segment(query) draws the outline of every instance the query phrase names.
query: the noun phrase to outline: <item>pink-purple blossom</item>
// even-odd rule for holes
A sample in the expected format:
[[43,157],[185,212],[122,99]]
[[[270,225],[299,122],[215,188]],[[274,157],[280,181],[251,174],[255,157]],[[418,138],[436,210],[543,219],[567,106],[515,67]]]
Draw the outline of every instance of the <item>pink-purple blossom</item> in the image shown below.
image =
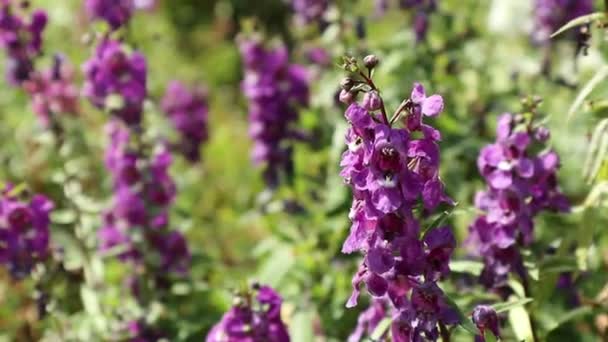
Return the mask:
[[495,143],[485,146],[480,152],[477,162],[478,168],[488,185],[486,190],[479,192],[475,198],[475,206],[483,212],[470,227],[470,234],[468,242],[471,252],[482,257],[485,264],[480,281],[487,287],[501,287],[506,281],[509,273],[513,272],[523,277],[525,271],[519,247],[530,245],[534,240],[534,217],[543,211],[569,212],[569,202],[559,188],[557,177],[559,166],[559,158],[556,152],[550,149],[541,150],[549,136],[548,130],[542,126],[532,128],[532,123],[519,122],[512,114],[504,114],[499,117],[497,127],[497,139]]

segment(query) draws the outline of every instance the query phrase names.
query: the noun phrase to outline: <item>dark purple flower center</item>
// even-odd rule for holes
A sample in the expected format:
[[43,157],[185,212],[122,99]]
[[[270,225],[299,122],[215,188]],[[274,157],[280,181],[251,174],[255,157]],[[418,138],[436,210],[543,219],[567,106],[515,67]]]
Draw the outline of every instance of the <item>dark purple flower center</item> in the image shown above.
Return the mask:
[[23,229],[29,226],[32,222],[33,218],[31,213],[28,209],[23,207],[19,207],[12,210],[9,215],[8,219],[11,226],[18,227],[19,229]]

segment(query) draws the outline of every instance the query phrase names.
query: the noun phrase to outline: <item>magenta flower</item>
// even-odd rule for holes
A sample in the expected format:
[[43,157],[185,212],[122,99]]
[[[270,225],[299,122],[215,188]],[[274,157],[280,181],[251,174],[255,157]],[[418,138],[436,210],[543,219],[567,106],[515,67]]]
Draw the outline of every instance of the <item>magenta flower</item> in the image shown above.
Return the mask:
[[146,82],[147,78],[147,68],[144,56],[136,52],[128,53],[123,45],[117,41],[105,39],[97,47],[95,53],[88,61],[84,63],[83,68],[86,78],[83,88],[83,94],[98,108],[103,109],[120,118],[129,125],[136,125],[140,124],[143,108],[143,103],[147,96]]
[[0,4],[0,44],[5,49],[7,57],[7,62],[6,77],[10,84],[14,86],[20,85],[24,81],[30,78],[30,74],[34,71],[34,60],[42,53],[42,34],[47,23],[48,19],[46,12],[39,10],[32,12],[31,17],[28,22],[16,13],[20,9],[10,1],[2,1]]
[[282,299],[273,289],[267,286],[254,287],[253,292],[242,295],[249,298],[239,298],[238,304],[234,305],[210,331],[206,338],[206,342],[222,342],[226,341],[235,342],[290,342],[290,337],[280,315]]
[[50,227],[50,213],[55,205],[43,195],[33,195],[28,203],[23,201],[11,194],[13,187],[9,185],[0,192],[0,263],[5,264],[13,277],[17,279],[23,278],[29,275],[34,265],[39,262],[44,261],[49,255]]

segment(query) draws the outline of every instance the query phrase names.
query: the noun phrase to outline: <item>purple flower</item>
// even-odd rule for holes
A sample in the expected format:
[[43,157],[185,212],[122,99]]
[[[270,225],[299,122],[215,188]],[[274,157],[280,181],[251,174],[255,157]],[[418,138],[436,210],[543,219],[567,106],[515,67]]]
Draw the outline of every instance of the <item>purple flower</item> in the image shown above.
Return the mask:
[[[121,259],[140,263],[147,253],[158,253],[159,257],[156,266],[160,277],[165,277],[165,273],[182,275],[188,272],[190,260],[190,253],[184,236],[180,233],[169,229],[169,210],[176,194],[176,188],[173,180],[169,173],[172,157],[165,145],[158,146],[152,156],[147,157],[136,143],[131,141],[132,132],[121,121],[115,120],[110,122],[106,128],[110,141],[105,157],[106,166],[112,175],[114,188],[113,206],[105,213],[103,227],[98,233],[100,240],[100,248],[103,252],[118,246],[124,249],[119,255]],[[133,237],[138,234],[143,234],[145,246],[138,245]]]
[[428,16],[436,10],[437,5],[435,0],[400,0],[400,8],[410,11],[415,12],[414,19],[413,27],[417,42],[423,41],[426,37],[427,32],[428,30],[429,20]]
[[282,302],[281,297],[271,288],[267,286],[253,288],[253,291],[241,295],[248,298],[239,298],[239,303],[232,307],[210,331],[206,338],[206,342],[222,342],[226,341],[235,342],[289,342],[290,340],[286,327],[282,321],[280,314]]
[[295,13],[297,21],[302,24],[308,24],[316,22],[319,23],[321,22],[325,13],[329,6],[330,0],[292,0],[292,8]]
[[23,88],[28,92],[31,97],[32,109],[37,114],[40,121],[46,127],[50,126],[51,116],[61,114],[76,115],[79,110],[78,102],[79,92],[74,82],[74,73],[72,67],[66,63],[62,57],[56,55],[54,64],[52,68],[41,72],[33,72],[28,80],[23,82]]
[[163,109],[171,119],[175,128],[180,134],[180,141],[178,145],[181,152],[190,162],[197,162],[200,158],[199,149],[200,145],[208,139],[208,108],[206,91],[200,88],[196,88],[189,90],[185,85],[178,81],[172,81],[169,84],[161,103]]
[[40,55],[42,51],[42,34],[47,23],[48,19],[46,12],[39,10],[32,12],[31,17],[28,22],[16,13],[18,10],[18,6],[14,6],[11,1],[3,1],[0,5],[0,43],[6,52],[7,58],[7,67],[6,72],[7,78],[10,84],[15,86],[19,85],[24,81],[30,78],[30,74],[34,71],[34,59]]
[[130,19],[135,8],[133,0],[85,0],[85,8],[89,16],[94,19],[100,19],[105,21],[109,24],[111,28],[115,30],[126,24]]
[[249,118],[250,122],[249,133],[254,142],[252,154],[253,163],[265,166],[264,178],[268,186],[272,188],[278,185],[281,173],[288,173],[292,166],[292,149],[291,142],[302,134],[293,127],[298,118],[298,108],[307,105],[309,96],[308,77],[306,70],[301,66],[288,63],[288,51],[283,45],[273,49],[263,46],[258,40],[242,40],[239,45],[245,70],[244,79],[242,83],[242,89],[249,102]]
[[[419,84],[415,84],[405,112],[406,128],[396,128],[384,123],[377,111],[383,102],[378,92],[368,92],[363,98],[363,106],[355,102],[346,109],[345,116],[350,125],[346,138],[347,148],[342,157],[340,174],[353,191],[353,203],[349,217],[352,222],[349,236],[344,243],[342,251],[346,253],[361,251],[365,257],[352,281],[353,291],[346,307],[355,307],[363,284],[375,301],[386,301],[395,320],[391,330],[393,341],[419,341],[423,336],[434,341],[437,337],[437,323],[451,324],[455,322],[453,312],[446,303],[444,296],[435,282],[449,273],[449,261],[456,244],[452,231],[447,227],[435,228],[420,239],[420,221],[424,216],[415,212],[414,207],[421,207],[429,213],[442,202],[452,204],[451,199],[445,194],[444,187],[439,177],[439,132],[422,121],[425,117],[438,115],[443,108],[443,101],[440,95],[426,96],[424,88]],[[364,326],[374,311],[371,309],[360,318],[360,325],[350,338],[354,341],[360,338],[365,330]]]
[[481,333],[481,341],[485,341],[485,331],[489,329],[495,337],[499,337],[499,323],[498,316],[496,312],[492,307],[485,305],[479,305],[474,308],[472,315],[472,319],[474,323],[477,327]]
[[95,53],[82,67],[86,78],[83,88],[83,93],[91,102],[96,107],[103,109],[120,118],[129,125],[138,125],[141,120],[144,100],[147,96],[146,82],[147,76],[146,60],[143,55],[136,52],[128,53],[123,45],[115,40],[104,39],[97,47]]
[[[469,228],[470,234],[467,244],[472,253],[483,258],[485,265],[480,281],[487,287],[496,288],[504,285],[510,272],[523,274],[523,264],[519,248],[530,244],[534,239],[533,231],[534,225],[533,220],[536,215],[545,210],[565,212],[569,210],[568,201],[559,189],[556,177],[560,159],[554,151],[543,152],[533,155],[531,150],[539,150],[548,139],[549,131],[542,126],[532,131],[532,123],[518,125],[511,114],[504,114],[498,118],[497,131],[497,142],[483,147],[477,161],[479,171],[488,183],[487,189],[478,193],[475,199],[475,206],[485,213],[478,217]],[[541,131],[540,138],[531,137]]]
[[533,38],[536,42],[543,43],[548,43],[550,40],[550,35],[571,20],[590,13],[593,11],[593,0],[535,0],[534,14],[535,26],[533,33]]
[[348,342],[357,342],[362,341],[365,335],[371,335],[378,325],[388,314],[388,303],[383,300],[373,300],[369,308],[362,312],[359,316],[356,328],[351,334],[348,339]]
[[17,279],[22,279],[30,273],[35,264],[45,260],[49,254],[50,228],[50,213],[55,205],[43,195],[35,195],[27,202],[21,200],[11,193],[13,187],[9,185],[0,192],[0,263],[5,264],[13,277]]

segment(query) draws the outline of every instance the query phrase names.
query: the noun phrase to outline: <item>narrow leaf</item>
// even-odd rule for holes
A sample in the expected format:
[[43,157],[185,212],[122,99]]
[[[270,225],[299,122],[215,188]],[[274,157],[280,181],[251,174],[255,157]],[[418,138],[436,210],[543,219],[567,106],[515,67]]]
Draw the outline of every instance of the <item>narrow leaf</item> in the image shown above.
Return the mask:
[[586,179],[589,180],[595,177],[591,172],[592,166],[598,151],[600,144],[602,140],[605,136],[606,131],[608,127],[608,119],[602,119],[597,125],[592,135],[591,140],[589,144],[589,150],[587,154],[587,157],[584,163],[583,170]]
[[449,267],[452,272],[461,273],[468,273],[479,277],[484,266],[482,262],[470,260],[454,260],[449,263]]
[[596,21],[601,20],[606,18],[606,12],[597,12],[582,16],[581,16],[571,20],[551,35],[551,39],[558,35],[574,27],[590,23]]
[[476,326],[473,323],[471,319],[470,319],[464,314],[453,300],[447,297],[444,298],[449,306],[456,311],[459,317],[459,325],[464,329],[470,333],[474,335],[479,335],[480,333]]
[[521,299],[507,302],[503,303],[499,303],[492,305],[492,306],[498,314],[499,313],[509,311],[517,307],[519,307],[529,303],[533,301],[533,299],[531,298],[523,298]]
[[386,317],[378,324],[370,336],[371,341],[378,341],[388,330],[392,322],[392,320],[390,317]]
[[568,322],[585,316],[589,314],[593,311],[590,307],[580,307],[572,310],[560,316],[559,320],[558,320],[548,328],[549,333],[554,330],[558,328],[564,324]]
[[597,72],[587,83],[581,90],[575,99],[568,112],[567,116],[567,120],[569,120],[573,114],[577,111],[587,97],[599,83],[605,79],[608,75],[608,66],[605,66]]
[[512,329],[515,334],[518,341],[533,341],[533,336],[532,329],[530,323],[530,319],[527,311],[522,306],[518,306],[511,309],[508,316]]

